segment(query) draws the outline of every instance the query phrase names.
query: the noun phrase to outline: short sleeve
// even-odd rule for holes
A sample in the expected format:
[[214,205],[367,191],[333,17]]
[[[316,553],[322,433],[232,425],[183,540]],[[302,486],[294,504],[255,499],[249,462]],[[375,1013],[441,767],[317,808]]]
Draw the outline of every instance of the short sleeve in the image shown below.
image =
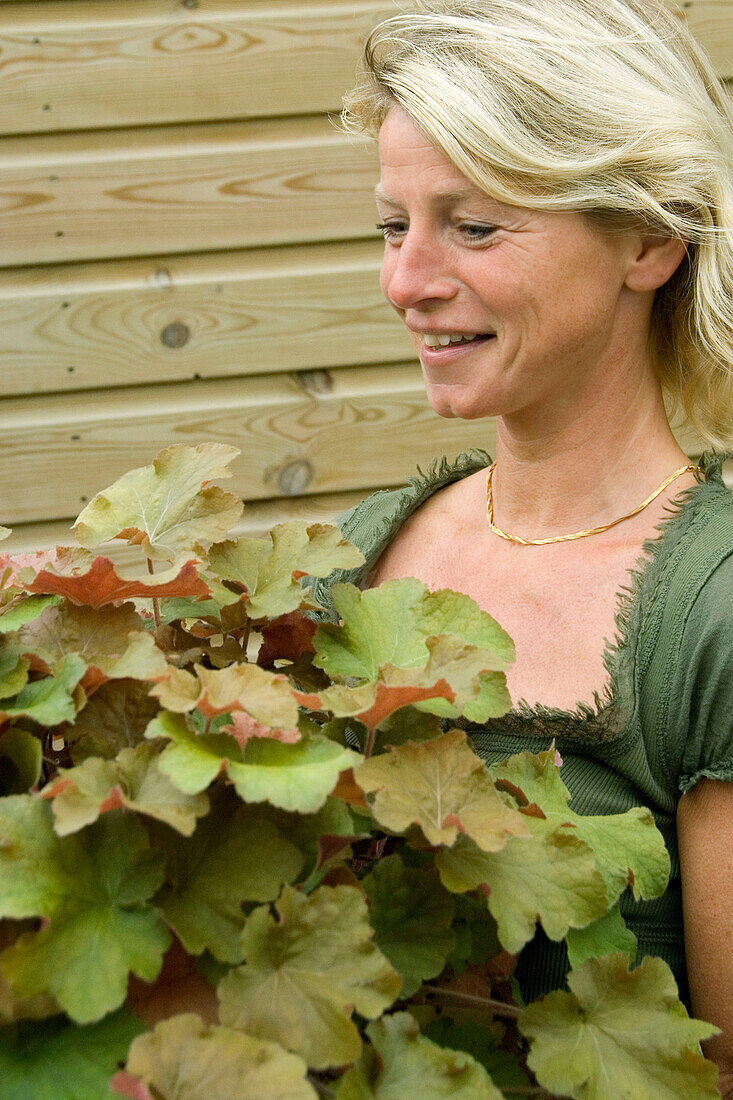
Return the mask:
[[691,790],[699,779],[705,777],[725,781],[733,781],[733,553],[720,563],[703,585],[690,611],[681,641],[679,666],[681,674],[672,712],[685,718],[687,726],[679,774],[679,788],[682,793]]

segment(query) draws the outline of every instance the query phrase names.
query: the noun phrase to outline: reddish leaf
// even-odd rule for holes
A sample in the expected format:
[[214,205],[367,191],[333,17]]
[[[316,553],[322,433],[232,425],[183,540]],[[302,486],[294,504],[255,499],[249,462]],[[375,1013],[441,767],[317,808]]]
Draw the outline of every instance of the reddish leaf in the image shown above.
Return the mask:
[[151,1094],[144,1083],[140,1078],[135,1077],[123,1070],[121,1070],[114,1074],[109,1083],[111,1089],[119,1095],[132,1100],[154,1100]]
[[338,798],[351,805],[358,806],[366,810],[369,809],[364,793],[355,781],[353,768],[348,768],[341,772],[336,786],[332,792],[332,796]]
[[300,740],[301,734],[297,727],[287,729],[270,727],[261,723],[244,711],[235,711],[232,715],[232,723],[221,727],[220,732],[231,734],[243,748],[252,737],[263,737],[287,743],[293,743]]
[[316,630],[316,623],[301,612],[295,611],[278,617],[262,628],[263,641],[256,662],[263,667],[272,667],[276,658],[295,662],[303,653],[314,652],[313,638]]
[[356,716],[369,730],[376,729],[379,724],[395,711],[409,704],[413,704],[427,699],[444,698],[451,702],[455,699],[455,694],[448,683],[444,680],[439,680],[433,686],[423,688],[411,686],[390,686],[378,682],[376,686],[376,696],[374,704],[367,710],[360,713]]
[[119,575],[110,559],[100,556],[94,559],[88,571],[82,574],[77,572],[61,573],[45,568],[40,571],[33,582],[23,585],[28,591],[45,594],[59,594],[66,597],[73,603],[97,608],[110,603],[117,603],[136,597],[208,597],[211,591],[198,574],[195,559],[160,573],[157,581],[155,576],[126,578]]

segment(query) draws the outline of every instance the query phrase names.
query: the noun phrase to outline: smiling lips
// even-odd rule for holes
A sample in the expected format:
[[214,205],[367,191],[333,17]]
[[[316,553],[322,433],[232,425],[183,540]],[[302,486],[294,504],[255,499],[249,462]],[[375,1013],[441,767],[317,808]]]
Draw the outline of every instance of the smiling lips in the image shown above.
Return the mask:
[[480,334],[446,333],[420,333],[424,346],[429,349],[433,349],[444,348],[450,346],[460,346],[485,341],[494,337],[494,333]]

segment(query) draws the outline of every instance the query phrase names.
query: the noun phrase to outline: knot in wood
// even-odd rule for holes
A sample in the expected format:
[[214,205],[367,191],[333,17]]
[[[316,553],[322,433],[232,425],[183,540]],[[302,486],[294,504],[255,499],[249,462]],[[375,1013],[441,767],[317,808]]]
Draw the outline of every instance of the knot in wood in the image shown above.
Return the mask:
[[316,369],[314,370],[307,370],[298,372],[296,376],[299,383],[304,390],[313,395],[324,395],[330,393],[333,388],[333,380],[329,371],[324,369]]
[[278,486],[280,493],[284,496],[295,496],[305,491],[313,478],[313,469],[310,463],[303,458],[289,463],[282,468],[278,476]]
[[172,348],[179,348],[184,346],[188,341],[190,337],[190,329],[184,323],[178,322],[173,322],[166,326],[162,331],[160,335],[161,342],[167,347]]

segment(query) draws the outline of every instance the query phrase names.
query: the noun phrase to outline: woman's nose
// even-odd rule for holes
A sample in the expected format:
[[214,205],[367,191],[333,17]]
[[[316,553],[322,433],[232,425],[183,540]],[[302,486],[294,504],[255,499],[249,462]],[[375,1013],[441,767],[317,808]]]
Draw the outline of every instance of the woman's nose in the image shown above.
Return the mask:
[[422,239],[408,231],[398,247],[387,245],[383,262],[381,283],[383,292],[389,303],[398,310],[414,309],[431,300],[449,301],[457,292],[457,282],[446,270],[440,248],[426,239]]

